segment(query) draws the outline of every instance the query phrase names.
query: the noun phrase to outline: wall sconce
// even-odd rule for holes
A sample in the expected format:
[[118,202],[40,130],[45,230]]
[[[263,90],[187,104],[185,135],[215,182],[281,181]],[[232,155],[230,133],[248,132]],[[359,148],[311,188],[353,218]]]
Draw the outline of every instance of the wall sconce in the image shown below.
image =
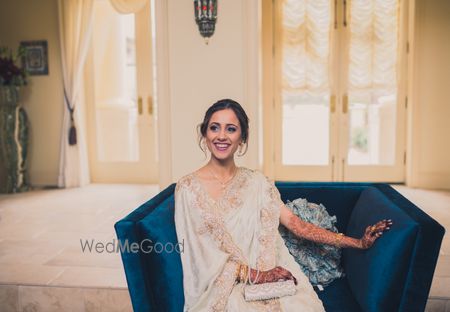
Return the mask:
[[199,29],[200,33],[205,39],[205,43],[208,44],[208,40],[214,33],[217,16],[217,0],[194,0],[195,19]]

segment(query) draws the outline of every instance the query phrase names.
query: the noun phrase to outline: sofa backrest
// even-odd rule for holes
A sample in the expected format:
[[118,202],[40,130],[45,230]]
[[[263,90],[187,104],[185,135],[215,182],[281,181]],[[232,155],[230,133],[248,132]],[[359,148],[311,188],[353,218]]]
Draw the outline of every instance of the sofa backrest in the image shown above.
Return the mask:
[[392,219],[394,223],[391,229],[384,234],[369,250],[343,249],[343,263],[348,282],[355,298],[364,311],[424,311],[444,230],[440,225],[388,185],[378,184],[371,187],[367,187],[361,194],[351,214],[346,235],[353,237],[361,237],[368,225],[373,224],[382,219]]
[[275,184],[280,192],[283,202],[292,201],[298,198],[305,198],[310,202],[324,205],[330,215],[335,215],[337,219],[337,227],[339,231],[344,233],[346,232],[351,213],[362,191],[372,184],[364,183],[346,183],[312,182],[276,182]]

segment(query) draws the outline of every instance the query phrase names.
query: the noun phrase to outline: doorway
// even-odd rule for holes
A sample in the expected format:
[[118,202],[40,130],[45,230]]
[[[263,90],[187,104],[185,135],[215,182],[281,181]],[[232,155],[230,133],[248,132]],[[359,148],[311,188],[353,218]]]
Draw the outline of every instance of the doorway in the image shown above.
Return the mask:
[[135,14],[120,14],[116,12],[108,0],[94,0],[94,22],[91,48],[87,59],[86,72],[88,106],[89,156],[91,175],[91,181],[99,183],[158,183],[156,128],[156,110],[154,106],[153,85],[152,28],[151,9],[150,0],[142,10]]
[[406,73],[407,36],[406,1],[390,0],[353,1],[347,0],[321,0],[317,1],[297,0],[275,0],[263,2],[263,58],[264,83],[268,90],[264,92],[264,117],[266,144],[264,155],[266,173],[278,180],[404,182],[405,173]]

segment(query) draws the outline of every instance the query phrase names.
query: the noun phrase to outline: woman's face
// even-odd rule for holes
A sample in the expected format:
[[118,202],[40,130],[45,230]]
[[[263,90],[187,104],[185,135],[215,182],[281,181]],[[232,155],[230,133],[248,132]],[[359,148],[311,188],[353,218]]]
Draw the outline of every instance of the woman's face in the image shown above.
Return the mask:
[[212,115],[208,125],[205,140],[207,146],[211,153],[211,156],[219,160],[224,160],[234,156],[234,154],[242,141],[241,136],[241,129],[239,121],[236,115],[232,109],[225,109],[216,112]]

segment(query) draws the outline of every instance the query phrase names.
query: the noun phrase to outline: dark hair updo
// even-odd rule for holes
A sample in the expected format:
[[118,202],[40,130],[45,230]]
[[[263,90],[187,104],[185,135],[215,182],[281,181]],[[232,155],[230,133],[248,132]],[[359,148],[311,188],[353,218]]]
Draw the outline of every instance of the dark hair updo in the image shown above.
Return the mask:
[[241,129],[241,137],[242,141],[246,146],[245,150],[243,153],[244,155],[247,150],[248,146],[249,124],[249,119],[245,111],[239,103],[233,100],[229,99],[223,99],[218,101],[208,108],[206,112],[202,123],[198,125],[199,135],[199,145],[202,150],[201,140],[206,136],[207,130],[211,117],[215,112],[227,109],[232,109],[238,119]]

